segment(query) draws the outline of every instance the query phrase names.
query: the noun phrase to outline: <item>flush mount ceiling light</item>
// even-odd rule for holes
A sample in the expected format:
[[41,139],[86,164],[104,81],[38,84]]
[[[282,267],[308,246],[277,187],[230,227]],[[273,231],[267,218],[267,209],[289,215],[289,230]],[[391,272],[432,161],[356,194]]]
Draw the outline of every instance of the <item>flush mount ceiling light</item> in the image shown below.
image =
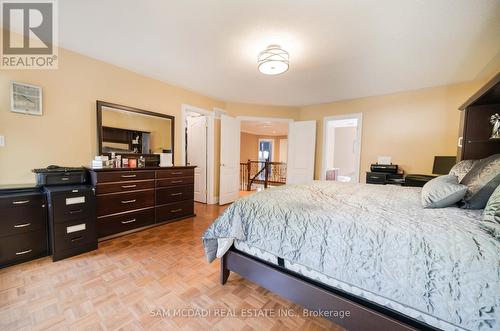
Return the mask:
[[283,73],[287,71],[289,67],[289,53],[281,48],[279,45],[269,45],[266,49],[259,54],[258,59],[258,68],[261,73],[268,75],[277,75]]

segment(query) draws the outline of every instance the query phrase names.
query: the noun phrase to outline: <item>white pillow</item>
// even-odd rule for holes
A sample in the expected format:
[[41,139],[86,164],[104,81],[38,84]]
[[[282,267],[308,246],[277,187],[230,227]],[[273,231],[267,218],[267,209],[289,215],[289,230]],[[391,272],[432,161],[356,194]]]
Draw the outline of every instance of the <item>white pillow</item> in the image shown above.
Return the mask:
[[442,208],[450,206],[462,200],[467,191],[467,186],[459,184],[456,175],[444,175],[432,179],[423,186],[421,194],[421,203],[424,208]]

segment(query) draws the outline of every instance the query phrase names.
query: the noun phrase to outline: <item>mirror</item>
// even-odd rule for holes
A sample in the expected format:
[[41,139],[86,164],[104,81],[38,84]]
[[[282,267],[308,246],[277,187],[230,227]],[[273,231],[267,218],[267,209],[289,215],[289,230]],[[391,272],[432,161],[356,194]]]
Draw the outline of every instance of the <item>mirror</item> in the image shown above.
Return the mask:
[[174,139],[174,116],[157,113],[135,108],[99,101],[97,101],[97,118],[98,150],[100,155],[107,155],[113,152],[117,154],[131,156],[145,156],[148,161],[149,165],[153,165],[159,158],[160,153],[173,153]]

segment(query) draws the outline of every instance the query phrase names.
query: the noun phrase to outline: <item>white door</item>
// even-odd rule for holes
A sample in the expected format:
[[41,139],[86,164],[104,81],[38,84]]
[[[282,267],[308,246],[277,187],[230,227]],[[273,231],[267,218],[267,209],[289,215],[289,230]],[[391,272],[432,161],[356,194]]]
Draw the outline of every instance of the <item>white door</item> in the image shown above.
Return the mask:
[[239,171],[240,153],[240,122],[238,119],[225,115],[221,115],[221,134],[220,167],[220,175],[219,204],[221,205],[233,202],[238,198],[240,185]]
[[187,137],[187,165],[196,166],[194,170],[194,200],[198,202],[205,203],[207,202],[207,140],[206,116],[199,116],[195,117],[186,117]]
[[305,183],[314,180],[315,149],[316,137],[316,121],[301,121],[297,122],[291,122],[289,126],[288,145],[287,184],[296,183]]

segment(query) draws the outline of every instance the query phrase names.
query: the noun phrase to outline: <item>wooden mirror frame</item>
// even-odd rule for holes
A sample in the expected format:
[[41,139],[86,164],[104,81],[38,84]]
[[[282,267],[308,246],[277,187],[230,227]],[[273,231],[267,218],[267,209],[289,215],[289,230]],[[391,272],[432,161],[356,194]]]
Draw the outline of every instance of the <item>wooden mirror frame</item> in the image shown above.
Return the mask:
[[[175,116],[158,113],[132,107],[117,104],[98,100],[96,102],[97,128],[97,137],[98,151],[99,155],[103,155],[102,150],[102,139],[103,135],[102,118],[102,113],[103,107],[112,108],[144,115],[147,115],[171,120],[171,142],[172,162],[174,165],[175,126]],[[147,155],[146,153],[134,154],[125,153],[122,155]]]

